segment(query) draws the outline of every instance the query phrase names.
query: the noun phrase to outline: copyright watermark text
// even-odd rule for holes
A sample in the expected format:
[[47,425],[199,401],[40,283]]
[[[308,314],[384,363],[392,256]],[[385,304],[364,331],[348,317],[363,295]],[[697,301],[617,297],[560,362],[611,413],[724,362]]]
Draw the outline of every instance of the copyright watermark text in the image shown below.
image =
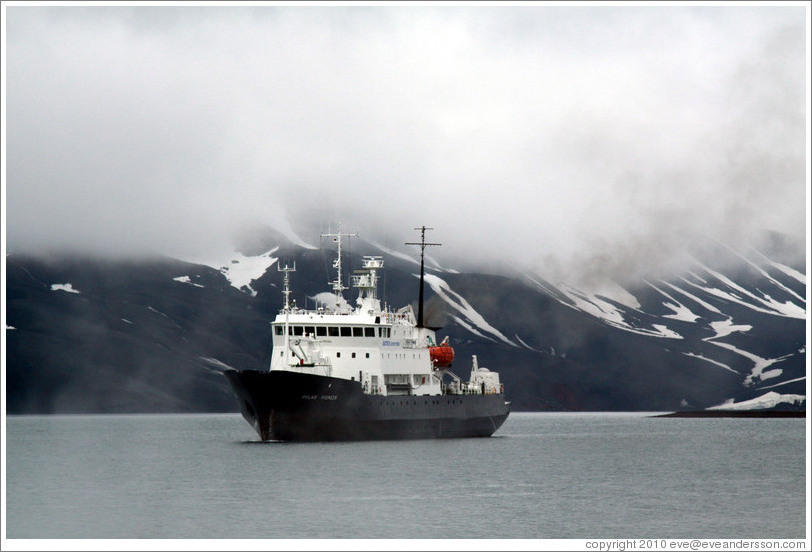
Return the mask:
[[657,551],[667,550],[674,551],[752,550],[807,550],[807,540],[757,539],[603,539],[601,540],[586,540],[586,550],[623,552],[630,551],[644,551],[648,550]]

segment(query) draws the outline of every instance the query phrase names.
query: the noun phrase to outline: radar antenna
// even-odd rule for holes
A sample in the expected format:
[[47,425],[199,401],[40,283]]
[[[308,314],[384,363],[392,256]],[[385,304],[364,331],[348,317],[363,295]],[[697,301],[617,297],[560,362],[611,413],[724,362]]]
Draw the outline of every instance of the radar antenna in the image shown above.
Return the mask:
[[337,269],[337,279],[330,283],[335,294],[336,304],[336,311],[345,303],[342,293],[347,287],[343,286],[342,279],[342,252],[341,237],[358,237],[358,233],[352,234],[345,234],[341,233],[341,224],[339,221],[337,233],[331,233],[321,234],[321,238],[328,237],[332,237],[337,244],[337,257],[332,266]]

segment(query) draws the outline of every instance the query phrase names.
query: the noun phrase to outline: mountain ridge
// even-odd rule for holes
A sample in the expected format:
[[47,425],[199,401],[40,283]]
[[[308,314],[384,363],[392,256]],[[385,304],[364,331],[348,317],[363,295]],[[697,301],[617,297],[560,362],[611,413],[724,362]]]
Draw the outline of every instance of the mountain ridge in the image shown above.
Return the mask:
[[[482,366],[499,371],[515,410],[629,410],[662,411],[700,409],[755,400],[767,393],[805,397],[805,356],[806,280],[802,267],[784,263],[791,247],[771,258],[769,251],[744,254],[720,244],[702,243],[693,265],[677,276],[619,284],[611,281],[595,293],[524,270],[484,274],[444,267],[438,262],[427,262],[426,322],[439,327],[438,337],[448,336],[457,353],[454,371],[466,371],[474,354]],[[281,279],[274,264],[296,263],[292,284],[299,305],[311,307],[333,278],[333,247],[317,248],[264,228],[253,233],[228,261],[203,264],[159,255],[152,259],[116,260],[71,256],[43,258],[14,252],[6,257],[7,313],[7,413],[90,412],[154,412],[237,411],[236,403],[221,372],[224,367],[265,369],[270,357],[269,323],[281,306]],[[382,255],[386,262],[380,290],[385,301],[395,307],[416,303],[419,265],[412,255],[366,238],[345,250],[344,265],[348,275],[366,253]]]

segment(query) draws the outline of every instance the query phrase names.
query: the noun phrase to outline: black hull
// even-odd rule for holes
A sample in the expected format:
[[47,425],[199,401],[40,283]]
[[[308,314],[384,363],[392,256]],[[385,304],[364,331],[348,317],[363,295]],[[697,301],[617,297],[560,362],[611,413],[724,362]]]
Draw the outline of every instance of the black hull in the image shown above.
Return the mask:
[[305,441],[330,441],[486,437],[491,435],[504,423],[510,411],[503,394],[479,395],[393,396],[368,395],[363,393],[359,382],[284,371],[227,370],[225,374],[232,386],[239,400],[243,416],[255,429],[262,440]]

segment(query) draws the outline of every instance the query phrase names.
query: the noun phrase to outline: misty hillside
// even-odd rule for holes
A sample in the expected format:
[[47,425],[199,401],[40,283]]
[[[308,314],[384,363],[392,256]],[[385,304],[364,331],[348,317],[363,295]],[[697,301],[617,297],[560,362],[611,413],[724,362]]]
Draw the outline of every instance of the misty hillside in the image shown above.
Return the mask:
[[[787,252],[797,254],[797,247],[777,235],[765,250],[736,251],[718,243],[698,243],[689,266],[669,279],[641,279],[622,288],[608,281],[600,294],[573,283],[551,282],[532,272],[478,273],[427,263],[426,324],[439,327],[438,338],[448,336],[457,353],[453,371],[467,377],[474,353],[482,365],[499,372],[514,410],[628,410],[661,411],[714,408],[805,408],[805,366],[806,275]],[[117,261],[75,257],[39,257],[13,252],[7,256],[6,388],[8,413],[95,412],[164,412],[237,411],[237,404],[221,372],[226,367],[264,369],[270,360],[269,324],[282,305],[280,263],[297,265],[290,282],[297,305],[313,309],[315,295],[329,290],[327,282],[334,279],[332,243],[316,249],[294,244],[272,231],[258,232],[226,262],[203,264],[164,257],[143,261]],[[391,308],[416,303],[419,267],[413,248],[385,249],[373,240],[353,239],[344,256],[345,276],[359,266],[362,254],[382,255],[386,264],[379,293]],[[344,297],[356,299],[349,289]]]

